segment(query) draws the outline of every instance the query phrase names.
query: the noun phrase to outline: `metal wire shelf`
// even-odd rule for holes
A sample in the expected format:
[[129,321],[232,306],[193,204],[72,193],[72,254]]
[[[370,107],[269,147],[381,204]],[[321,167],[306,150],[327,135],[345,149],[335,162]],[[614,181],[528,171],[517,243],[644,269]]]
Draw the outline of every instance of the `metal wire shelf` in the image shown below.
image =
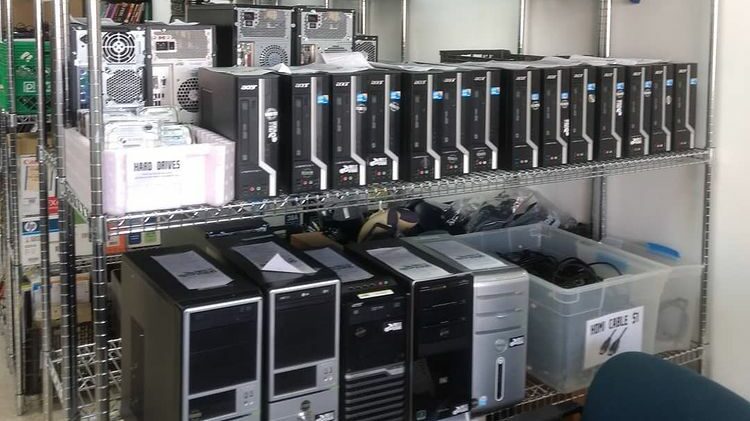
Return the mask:
[[[221,207],[207,206],[194,206],[183,208],[106,217],[109,234],[124,234],[234,220],[274,216],[356,206],[365,206],[421,198],[431,198],[469,194],[521,187],[582,180],[605,176],[623,175],[707,163],[711,157],[710,150],[697,149],[689,151],[665,153],[651,156],[522,171],[490,171],[426,182],[398,182],[386,184],[377,184],[363,188],[284,196],[251,202],[233,202]],[[62,193],[70,204],[84,216],[90,215],[87,207],[66,183]]]
[[[497,421],[548,406],[576,400],[585,396],[585,390],[569,393],[559,393],[552,388],[532,378],[528,378],[527,383],[525,400],[516,405],[486,417],[487,421]],[[81,419],[93,419],[94,383],[94,344],[86,344],[77,347],[78,365],[78,398]],[[121,339],[114,339],[109,341],[109,366],[111,419],[115,420],[119,418],[122,372],[120,363],[122,354]],[[685,365],[702,360],[704,348],[699,346],[686,350],[660,354],[661,358],[679,365]],[[62,357],[62,350],[56,350],[51,353],[50,362],[52,380],[58,399],[62,398],[62,385],[60,381],[60,373]]]
[[[96,415],[94,402],[95,398],[95,344],[85,344],[77,347],[77,362],[78,396],[80,420],[95,419]],[[108,353],[109,367],[110,399],[110,413],[111,419],[119,419],[122,374],[121,365],[122,350],[120,338],[110,340]],[[49,364],[50,372],[56,395],[61,402],[63,394],[61,376],[62,350],[51,351]]]

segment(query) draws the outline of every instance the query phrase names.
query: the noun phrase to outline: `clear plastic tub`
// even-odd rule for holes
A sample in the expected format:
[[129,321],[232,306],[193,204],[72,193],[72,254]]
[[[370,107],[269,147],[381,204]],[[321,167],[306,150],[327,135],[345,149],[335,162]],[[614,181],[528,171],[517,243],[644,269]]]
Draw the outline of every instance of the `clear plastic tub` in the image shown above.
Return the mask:
[[666,265],[670,267],[669,279],[661,296],[655,343],[655,352],[678,351],[690,349],[699,343],[701,284],[703,265],[687,261],[675,251],[655,244],[643,243],[612,237],[608,237],[602,241],[604,243]]
[[[612,356],[625,351],[637,350],[655,353],[655,339],[660,298],[670,272],[668,267],[636,255],[545,225],[530,225],[501,230],[468,234],[455,237],[471,246],[489,253],[507,253],[525,250],[537,251],[558,258],[577,257],[588,263],[605,262],[615,265],[622,274],[607,278],[602,282],[571,289],[565,289],[535,276],[530,276],[530,297],[528,343],[528,369],[530,374],[561,392],[571,392],[588,386],[598,366]],[[619,346],[612,346],[616,340]],[[617,341],[618,336],[624,339]]]

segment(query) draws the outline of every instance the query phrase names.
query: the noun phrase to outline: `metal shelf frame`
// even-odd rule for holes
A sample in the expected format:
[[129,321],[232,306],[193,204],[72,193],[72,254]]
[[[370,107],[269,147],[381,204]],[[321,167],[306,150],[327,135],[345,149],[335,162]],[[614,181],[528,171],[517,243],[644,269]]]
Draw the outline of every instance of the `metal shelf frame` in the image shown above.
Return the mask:
[[[517,172],[493,171],[423,183],[393,183],[348,190],[286,196],[253,202],[234,202],[222,207],[200,206],[154,212],[135,213],[122,216],[105,215],[103,211],[102,173],[103,109],[101,79],[101,20],[88,20],[91,127],[91,200],[83,200],[70,189],[66,181],[64,154],[64,128],[70,125],[66,118],[67,67],[65,61],[68,50],[68,0],[53,0],[52,16],[53,68],[52,117],[48,118],[42,106],[37,116],[16,116],[13,72],[9,72],[10,107],[2,117],[0,132],[4,133],[1,146],[4,224],[0,233],[9,246],[11,327],[13,339],[12,356],[16,373],[16,391],[19,414],[24,409],[21,300],[20,233],[18,207],[16,134],[21,126],[36,126],[39,141],[37,152],[40,175],[40,224],[43,228],[40,271],[42,280],[43,332],[42,354],[44,416],[50,421],[54,390],[61,401],[65,418],[70,420],[93,419],[104,421],[118,417],[119,384],[122,376],[119,339],[108,338],[107,264],[119,260],[116,256],[106,257],[105,246],[109,234],[126,234],[225,221],[355,206],[371,206],[416,198],[435,198],[500,190],[509,188],[592,179],[592,221],[596,239],[606,236],[607,220],[607,177],[692,165],[705,165],[702,251],[703,266],[700,343],[690,350],[662,356],[679,364],[697,363],[702,369],[709,349],[706,333],[706,309],[707,297],[713,134],[714,121],[719,0],[712,0],[706,140],[706,149],[637,158]],[[47,171],[54,171],[57,185],[60,225],[60,262],[56,271],[61,276],[61,350],[51,350],[50,281],[47,194]],[[94,343],[79,346],[76,337],[75,273],[81,270],[91,270]],[[503,419],[543,406],[578,399],[584,393],[560,394],[547,386],[531,381],[527,391],[527,399],[519,405],[488,417],[493,420]],[[73,209],[88,217],[94,254],[88,258],[76,258],[73,245]],[[612,0],[599,0],[599,50],[601,55],[610,56],[612,41]],[[43,0],[34,0],[36,12],[37,82],[40,87],[44,85],[42,37]],[[0,0],[9,64],[13,59],[13,8],[13,0]],[[525,53],[528,21],[528,0],[519,0],[518,53]],[[408,57],[407,47],[409,0],[401,0],[401,56],[405,61]],[[55,151],[45,150],[46,126],[40,121],[51,121]],[[100,16],[101,0],[86,0],[87,16]],[[38,104],[44,104],[44,89],[38,89]],[[360,0],[361,10],[368,11],[368,0]]]

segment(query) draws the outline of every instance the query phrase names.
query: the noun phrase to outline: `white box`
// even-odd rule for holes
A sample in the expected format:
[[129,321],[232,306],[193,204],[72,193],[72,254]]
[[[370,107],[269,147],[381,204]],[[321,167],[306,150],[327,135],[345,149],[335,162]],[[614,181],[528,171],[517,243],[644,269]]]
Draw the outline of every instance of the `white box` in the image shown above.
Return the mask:
[[[35,216],[39,216],[39,168],[36,155],[23,154],[18,156],[17,162],[18,168],[18,196],[19,218]],[[55,176],[54,172],[48,171],[48,195],[49,199],[48,203],[50,216],[57,215],[58,209],[56,190]]]
[[[165,147],[112,149],[103,151],[102,160],[104,213],[110,215],[123,215],[127,213],[159,210],[205,204],[221,206],[234,199],[234,179],[235,143],[208,130],[190,126],[190,130],[197,144]],[[90,141],[75,129],[66,129],[66,174],[68,183],[83,203],[90,208]]]
[[[20,223],[21,235],[20,245],[21,265],[24,266],[39,265],[41,262],[41,242],[39,222],[39,216],[22,218]],[[50,263],[59,263],[59,234],[58,219],[56,216],[48,219],[48,227],[50,246]]]

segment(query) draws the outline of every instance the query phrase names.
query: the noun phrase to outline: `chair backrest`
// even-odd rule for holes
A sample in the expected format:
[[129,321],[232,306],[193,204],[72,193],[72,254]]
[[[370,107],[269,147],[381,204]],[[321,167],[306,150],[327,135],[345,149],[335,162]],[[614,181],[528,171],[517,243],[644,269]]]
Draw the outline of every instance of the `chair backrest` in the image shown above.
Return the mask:
[[588,391],[583,417],[583,421],[726,421],[739,421],[750,420],[750,402],[718,384],[686,368],[678,366],[651,355],[639,353],[625,353],[613,358],[602,366],[595,377]]

